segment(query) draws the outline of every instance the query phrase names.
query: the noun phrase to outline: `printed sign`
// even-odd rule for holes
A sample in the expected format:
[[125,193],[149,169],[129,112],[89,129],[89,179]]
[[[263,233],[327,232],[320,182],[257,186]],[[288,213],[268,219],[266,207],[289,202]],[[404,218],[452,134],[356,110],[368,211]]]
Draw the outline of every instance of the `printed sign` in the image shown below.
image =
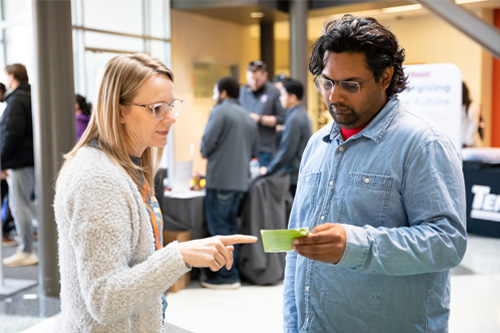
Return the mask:
[[408,88],[403,92],[399,94],[399,98],[408,110],[425,115],[438,129],[447,134],[457,148],[461,150],[461,125],[462,91],[462,77],[460,69],[455,64],[427,64],[423,65],[409,65],[404,68],[405,74],[408,75]]
[[492,221],[495,222],[500,222],[500,195],[491,193],[491,189],[489,186],[477,185],[473,185],[471,191],[473,195],[472,208],[471,207],[470,217],[472,218]]

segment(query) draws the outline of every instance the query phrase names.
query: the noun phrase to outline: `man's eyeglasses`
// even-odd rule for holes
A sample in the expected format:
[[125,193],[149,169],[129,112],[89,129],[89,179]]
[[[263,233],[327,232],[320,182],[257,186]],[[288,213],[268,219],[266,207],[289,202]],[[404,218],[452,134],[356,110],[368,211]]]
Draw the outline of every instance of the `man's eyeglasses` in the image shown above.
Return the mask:
[[169,103],[159,103],[147,105],[143,104],[138,104],[130,102],[126,102],[122,104],[128,105],[132,105],[146,108],[150,110],[155,118],[155,119],[160,120],[164,119],[168,114],[175,118],[179,115],[183,108],[184,103],[184,99],[175,99],[172,103],[168,104]]
[[359,94],[361,88],[369,82],[374,76],[365,81],[361,83],[354,81],[333,81],[320,76],[318,76],[313,80],[319,92],[323,94],[327,94],[329,96],[332,94],[335,86],[338,86],[343,94],[350,95],[355,95]]

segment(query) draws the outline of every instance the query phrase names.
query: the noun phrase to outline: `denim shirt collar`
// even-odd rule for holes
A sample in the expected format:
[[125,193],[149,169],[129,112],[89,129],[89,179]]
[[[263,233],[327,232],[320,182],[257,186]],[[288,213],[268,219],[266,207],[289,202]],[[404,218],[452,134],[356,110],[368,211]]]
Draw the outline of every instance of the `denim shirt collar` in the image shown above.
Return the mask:
[[[377,143],[379,143],[382,138],[395,115],[399,112],[400,101],[397,97],[393,95],[380,111],[361,132],[353,136],[352,138],[357,138],[361,136],[371,139]],[[335,138],[340,144],[344,141],[341,133],[340,126],[335,122],[333,122],[329,135],[323,136],[323,141],[330,144]]]

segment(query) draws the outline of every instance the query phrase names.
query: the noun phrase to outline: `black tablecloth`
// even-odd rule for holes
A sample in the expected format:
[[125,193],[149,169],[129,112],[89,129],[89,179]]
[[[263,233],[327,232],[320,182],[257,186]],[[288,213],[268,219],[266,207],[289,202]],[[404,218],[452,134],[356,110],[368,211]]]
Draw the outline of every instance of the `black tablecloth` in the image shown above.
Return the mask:
[[192,239],[198,239],[209,236],[205,219],[204,206],[204,196],[189,198],[178,198],[166,196],[163,195],[159,201],[164,219],[164,230],[169,231],[179,231],[192,230]]

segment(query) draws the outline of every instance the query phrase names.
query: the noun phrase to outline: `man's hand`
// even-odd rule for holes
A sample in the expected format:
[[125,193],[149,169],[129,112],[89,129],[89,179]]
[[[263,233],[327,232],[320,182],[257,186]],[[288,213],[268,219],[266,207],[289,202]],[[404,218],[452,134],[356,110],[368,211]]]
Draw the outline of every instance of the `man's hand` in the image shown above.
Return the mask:
[[261,176],[265,176],[267,174],[267,170],[268,170],[266,166],[261,166],[259,169],[260,174]]
[[2,180],[6,180],[8,176],[8,170],[1,170],[1,178]]
[[313,228],[308,236],[298,238],[293,241],[292,246],[296,253],[310,259],[324,262],[334,264],[338,263],[341,259],[345,251],[346,245],[346,233],[344,227],[339,224],[326,223]]
[[250,114],[249,114],[252,119],[257,123],[259,123],[260,119],[261,121],[261,116],[259,114],[251,112]]
[[245,243],[255,243],[258,237],[242,235],[231,235],[229,236],[216,236],[208,238],[189,241],[179,243],[178,246],[179,251],[184,261],[189,265],[195,267],[208,267],[214,272],[219,270],[225,266],[229,271],[233,264],[233,256],[234,244]]

